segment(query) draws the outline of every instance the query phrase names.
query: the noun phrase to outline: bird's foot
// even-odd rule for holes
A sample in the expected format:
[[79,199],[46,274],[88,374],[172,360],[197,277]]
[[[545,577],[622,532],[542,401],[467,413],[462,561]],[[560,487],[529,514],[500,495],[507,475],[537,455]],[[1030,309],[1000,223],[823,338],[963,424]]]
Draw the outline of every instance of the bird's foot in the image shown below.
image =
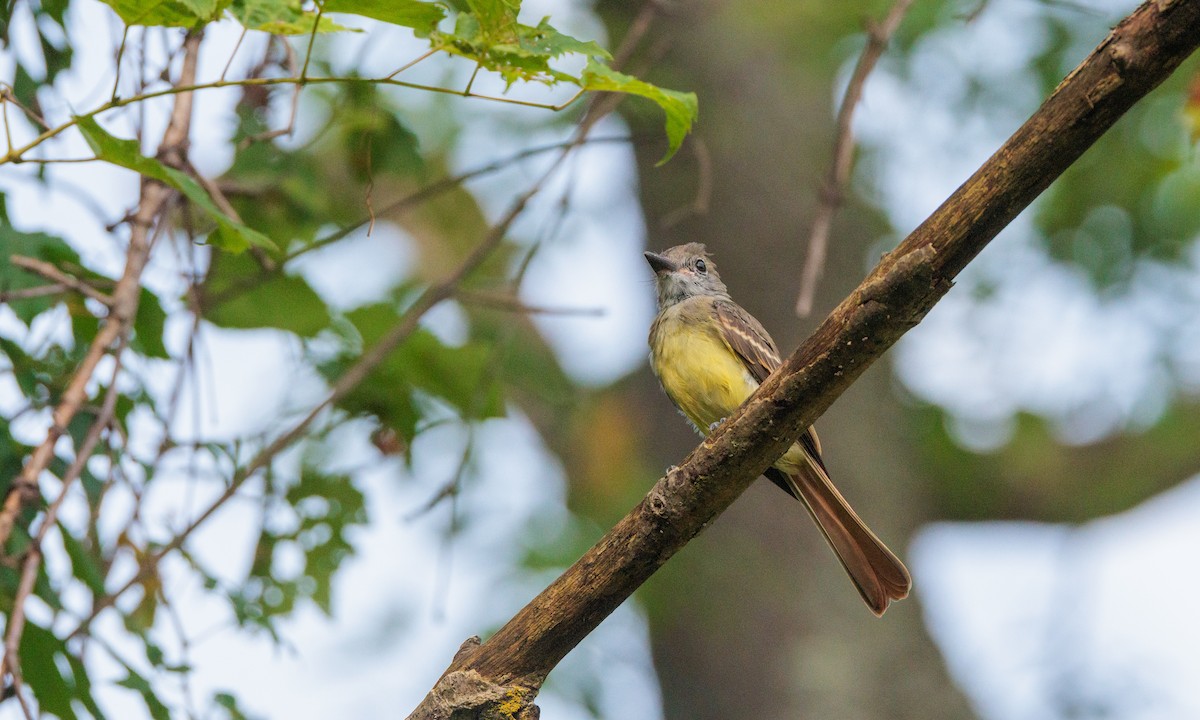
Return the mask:
[[708,426],[708,432],[711,433],[721,424],[728,418],[722,417]]

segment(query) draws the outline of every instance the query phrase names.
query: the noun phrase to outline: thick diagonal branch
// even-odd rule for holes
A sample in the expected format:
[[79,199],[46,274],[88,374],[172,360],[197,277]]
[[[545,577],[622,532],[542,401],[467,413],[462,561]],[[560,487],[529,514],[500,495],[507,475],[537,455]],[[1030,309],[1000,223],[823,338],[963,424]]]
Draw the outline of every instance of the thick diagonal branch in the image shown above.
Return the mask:
[[1200,0],[1150,0],[1133,12],[1064,80],[1034,115],[966,182],[871,273],[741,409],[655,485],[648,495],[589,551],[481,646],[463,650],[409,720],[481,716],[535,716],[531,703],[546,676],[564,656],[678,550],[724,510],[880,355],[921,319],[950,286],[954,277],[1020,212],[1134,104],[1165,79],[1200,43]]

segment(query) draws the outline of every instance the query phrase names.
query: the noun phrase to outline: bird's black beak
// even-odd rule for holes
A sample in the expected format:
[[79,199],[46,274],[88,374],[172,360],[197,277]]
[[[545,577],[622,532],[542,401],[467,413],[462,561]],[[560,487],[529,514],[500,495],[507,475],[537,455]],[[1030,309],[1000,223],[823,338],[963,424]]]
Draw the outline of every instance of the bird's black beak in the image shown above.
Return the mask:
[[647,251],[644,255],[649,264],[656,274],[661,274],[665,272],[672,272],[678,270],[678,265],[662,255]]

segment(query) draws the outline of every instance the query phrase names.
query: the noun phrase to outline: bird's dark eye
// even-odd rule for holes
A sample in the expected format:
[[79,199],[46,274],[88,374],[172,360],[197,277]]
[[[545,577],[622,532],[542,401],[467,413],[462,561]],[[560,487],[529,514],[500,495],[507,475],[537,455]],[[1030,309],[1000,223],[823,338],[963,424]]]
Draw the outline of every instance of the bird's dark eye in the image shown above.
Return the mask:
[[701,274],[706,274],[707,268],[705,261],[702,259],[697,259],[695,262],[695,267],[697,271]]

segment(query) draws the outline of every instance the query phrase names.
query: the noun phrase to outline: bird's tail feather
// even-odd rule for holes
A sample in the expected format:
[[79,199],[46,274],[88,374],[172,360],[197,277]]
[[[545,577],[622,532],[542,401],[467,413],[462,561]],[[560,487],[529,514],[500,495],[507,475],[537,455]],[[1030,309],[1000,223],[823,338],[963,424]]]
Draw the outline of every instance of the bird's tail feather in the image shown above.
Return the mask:
[[911,577],[904,565],[863,522],[832,483],[822,468],[811,465],[793,475],[774,468],[767,471],[768,478],[804,503],[868,606],[875,615],[882,616],[891,601],[906,598],[911,587]]

